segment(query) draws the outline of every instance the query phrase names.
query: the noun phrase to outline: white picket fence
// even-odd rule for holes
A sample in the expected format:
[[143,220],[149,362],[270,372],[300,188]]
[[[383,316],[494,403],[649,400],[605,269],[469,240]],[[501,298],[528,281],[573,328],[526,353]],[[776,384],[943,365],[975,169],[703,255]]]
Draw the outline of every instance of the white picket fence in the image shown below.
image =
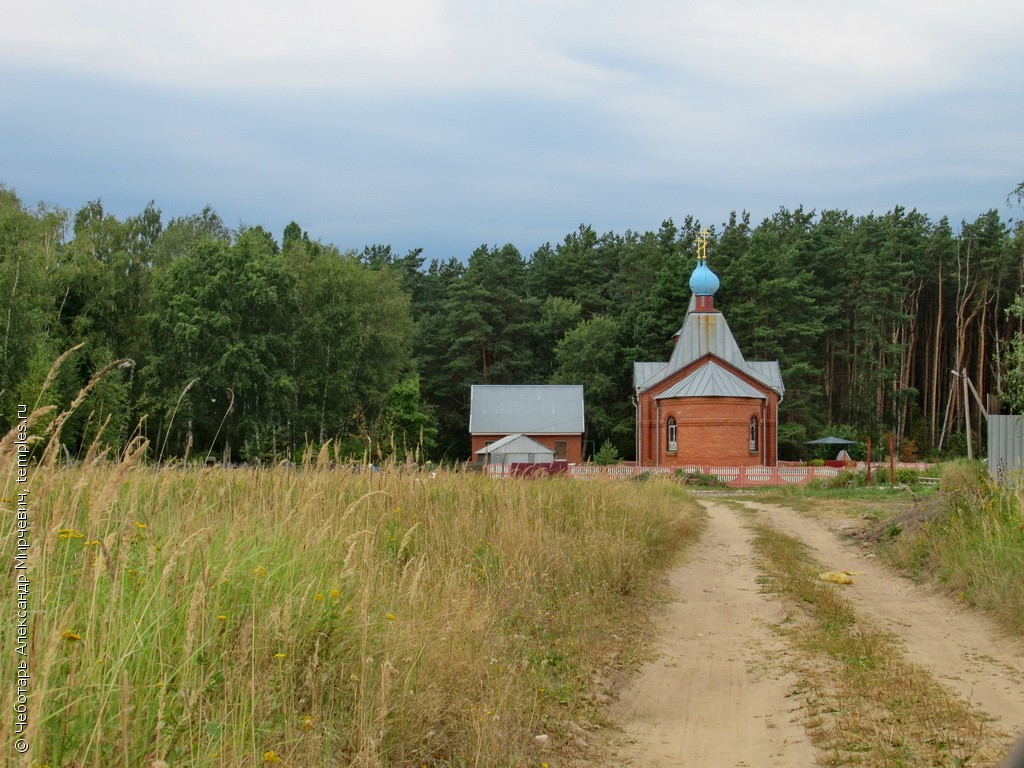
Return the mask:
[[[789,466],[776,467],[760,466],[718,467],[693,465],[678,468],[685,472],[713,476],[730,487],[751,487],[790,484],[802,484],[817,478],[835,477],[841,470],[830,467],[811,467]],[[631,465],[600,466],[586,464],[569,466],[566,474],[581,479],[602,477],[617,478],[630,478],[644,474],[657,475],[671,475],[677,468],[658,467],[643,467]],[[487,475],[494,477],[507,477],[511,474],[509,466],[491,465],[486,467]]]

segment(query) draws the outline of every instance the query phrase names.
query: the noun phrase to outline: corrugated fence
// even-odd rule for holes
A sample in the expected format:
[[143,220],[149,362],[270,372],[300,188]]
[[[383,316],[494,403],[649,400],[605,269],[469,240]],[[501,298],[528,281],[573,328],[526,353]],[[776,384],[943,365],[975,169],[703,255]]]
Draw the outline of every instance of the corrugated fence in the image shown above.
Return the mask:
[[1019,477],[1024,470],[1024,415],[993,415],[988,418],[988,463],[990,471],[995,477],[1003,479],[1014,476]]

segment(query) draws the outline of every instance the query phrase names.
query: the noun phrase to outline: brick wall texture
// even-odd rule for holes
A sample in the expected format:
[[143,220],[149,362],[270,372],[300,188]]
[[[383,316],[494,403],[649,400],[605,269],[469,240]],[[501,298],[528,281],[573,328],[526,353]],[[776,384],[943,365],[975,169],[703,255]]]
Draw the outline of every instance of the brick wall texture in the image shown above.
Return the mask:
[[[679,467],[689,465],[736,466],[775,466],[777,436],[776,409],[779,397],[773,390],[725,363],[723,367],[742,378],[767,396],[767,400],[748,398],[716,397],[665,399],[657,402],[656,397],[707,360],[702,358],[640,395],[640,450],[643,466]],[[674,417],[677,424],[677,451],[669,452],[667,441],[667,425],[670,417]],[[752,417],[758,420],[757,450],[750,451],[750,426]]]

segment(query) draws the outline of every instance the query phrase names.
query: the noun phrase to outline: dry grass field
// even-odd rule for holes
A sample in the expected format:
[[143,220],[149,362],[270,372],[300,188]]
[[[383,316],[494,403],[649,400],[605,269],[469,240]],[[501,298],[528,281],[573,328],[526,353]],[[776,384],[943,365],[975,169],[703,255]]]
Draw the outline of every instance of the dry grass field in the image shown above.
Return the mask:
[[[686,494],[668,482],[492,481],[479,475],[393,471],[354,473],[328,469],[312,458],[305,466],[268,469],[151,468],[129,456],[119,461],[92,460],[71,469],[33,465],[29,484],[30,684],[26,738],[30,753],[5,755],[12,765],[55,766],[470,766],[543,765],[573,745],[572,733],[601,717],[590,696],[594,672],[612,655],[637,645],[628,632],[642,596],[682,543],[696,534],[701,516]],[[15,561],[15,456],[9,439],[2,455],[3,512],[0,548],[5,564]],[[9,568],[0,593],[0,644],[9,649],[16,643],[14,571]],[[4,712],[13,712],[15,656],[2,657]],[[0,743],[13,743],[11,717],[0,719]]]

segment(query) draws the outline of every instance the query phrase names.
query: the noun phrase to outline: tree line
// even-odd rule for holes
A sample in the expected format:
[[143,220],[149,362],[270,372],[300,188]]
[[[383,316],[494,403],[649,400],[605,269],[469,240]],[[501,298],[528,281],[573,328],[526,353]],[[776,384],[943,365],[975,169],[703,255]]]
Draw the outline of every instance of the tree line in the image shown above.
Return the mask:
[[[331,440],[341,456],[467,459],[469,386],[476,383],[583,383],[589,445],[633,457],[632,362],[667,359],[690,298],[688,283],[702,226],[694,217],[664,222],[657,231],[600,234],[586,224],[525,256],[512,245],[482,245],[468,255],[427,262],[420,249],[401,254],[384,244],[351,251],[314,241],[293,221],[278,238],[260,226],[229,229],[212,209],[165,222],[154,204],[121,221],[93,200],[74,214],[42,204],[30,209],[11,189],[0,185],[0,427],[10,427],[18,403],[35,404],[54,358],[80,343],[39,402],[65,407],[97,369],[117,363],[61,432],[69,454],[79,455],[96,440],[117,451],[137,433],[146,436],[162,458],[203,455],[236,462],[291,458]],[[723,283],[716,299],[747,359],[779,359],[787,390],[780,411],[780,456],[799,459],[806,441],[830,432],[860,439],[893,437],[905,458],[964,451],[963,371],[981,393],[1000,396],[1011,407],[1023,406],[1024,240],[1020,223],[1004,220],[995,209],[959,226],[899,207],[882,215],[782,209],[754,226],[746,213],[710,228],[709,263]]]

